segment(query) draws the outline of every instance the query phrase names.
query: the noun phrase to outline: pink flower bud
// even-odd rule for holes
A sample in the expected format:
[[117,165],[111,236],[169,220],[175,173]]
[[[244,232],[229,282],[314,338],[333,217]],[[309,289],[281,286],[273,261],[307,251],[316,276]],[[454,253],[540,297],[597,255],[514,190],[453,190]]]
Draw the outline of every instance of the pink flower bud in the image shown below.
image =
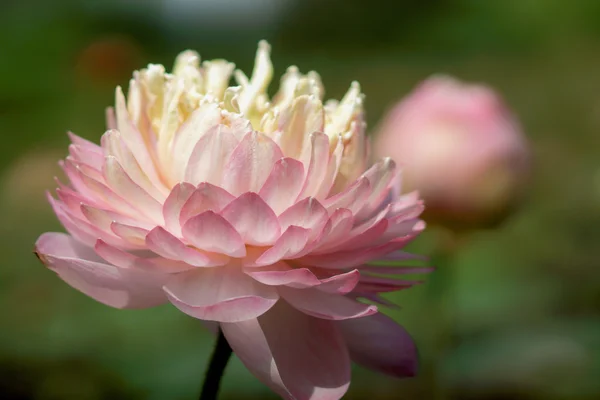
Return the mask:
[[375,157],[390,156],[403,167],[403,182],[409,190],[418,190],[425,201],[429,218],[438,222],[453,225],[480,225],[498,221],[516,203],[529,176],[530,155],[527,143],[516,120],[496,93],[488,87],[462,83],[450,77],[437,76],[427,80],[415,89],[411,94],[392,109],[385,118],[377,135],[374,149]]

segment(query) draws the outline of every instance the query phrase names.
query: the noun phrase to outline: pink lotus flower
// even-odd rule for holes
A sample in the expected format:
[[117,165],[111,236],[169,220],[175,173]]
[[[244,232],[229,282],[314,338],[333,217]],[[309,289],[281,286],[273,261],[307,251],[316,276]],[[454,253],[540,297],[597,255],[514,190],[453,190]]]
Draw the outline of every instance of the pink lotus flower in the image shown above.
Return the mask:
[[449,224],[473,224],[490,222],[506,213],[520,196],[529,174],[529,153],[526,141],[515,119],[494,91],[484,86],[464,84],[449,77],[432,77],[423,83],[411,94],[392,109],[382,123],[374,147],[374,153],[378,156],[390,156],[403,167],[403,179],[409,189],[418,190],[426,203],[428,216]]
[[134,73],[127,99],[117,88],[115,110],[108,109],[108,129],[98,146],[72,134],[69,155],[62,164],[71,185],[58,184],[57,199],[48,196],[53,209],[69,234],[45,233],[36,242],[36,252],[44,264],[73,287],[104,304],[118,308],[147,308],[168,302],[197,319],[218,322],[232,349],[253,374],[283,397],[290,399],[339,399],[346,391],[350,381],[350,360],[394,376],[414,375],[416,363],[415,347],[405,330],[359,298],[385,303],[378,294],[408,288],[416,282],[380,276],[413,273],[414,269],[371,266],[370,262],[377,259],[410,259],[401,249],[425,227],[418,217],[424,207],[413,193],[399,197],[393,187],[397,181],[393,162],[387,158],[366,170],[367,157],[360,87],[355,82],[341,102],[322,103],[323,88],[317,73],[301,74],[292,66],[282,78],[280,90],[271,101],[265,93],[272,74],[268,45],[261,41],[251,79],[236,70],[237,87],[227,86],[234,66],[220,59],[199,64],[199,55],[188,51],[179,56],[170,75],[158,64]]

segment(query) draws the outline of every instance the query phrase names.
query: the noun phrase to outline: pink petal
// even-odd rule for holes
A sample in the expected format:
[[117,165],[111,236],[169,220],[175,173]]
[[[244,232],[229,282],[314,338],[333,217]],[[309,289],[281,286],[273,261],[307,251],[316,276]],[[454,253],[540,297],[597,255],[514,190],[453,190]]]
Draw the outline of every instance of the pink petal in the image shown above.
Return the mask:
[[69,212],[65,205],[56,200],[47,192],[47,198],[55,214],[68,233],[78,241],[91,247],[97,238],[97,235],[85,228],[84,224],[79,224],[75,222],[80,220],[76,216]]
[[95,153],[101,155],[103,154],[100,146],[77,135],[72,132],[68,132],[69,139],[70,139],[73,144],[81,147],[87,150]]
[[395,168],[395,163],[388,157],[378,162],[363,174],[369,181],[372,189],[363,209],[357,215],[358,218],[365,218],[377,208],[386,197],[392,184],[397,178],[397,171]]
[[328,233],[313,251],[316,253],[322,253],[346,239],[351,230],[354,223],[354,218],[351,210],[340,208],[334,211],[329,220],[331,227]]
[[111,231],[110,225],[114,222],[116,222],[136,227],[136,228],[149,229],[153,228],[156,225],[137,219],[133,219],[122,215],[122,214],[112,211],[98,208],[85,204],[81,204],[80,207],[81,212],[91,224],[107,231]]
[[155,167],[154,162],[148,148],[148,145],[145,141],[142,135],[137,128],[132,122],[128,111],[123,93],[119,86],[116,91],[115,108],[117,126],[122,138],[129,148],[142,169],[152,183],[158,187],[163,184],[159,176]]
[[160,202],[165,201],[167,190],[165,186],[161,184],[157,186],[150,180],[140,166],[138,162],[118,131],[112,130],[105,133],[102,137],[102,144],[106,155],[114,156],[117,161],[124,171],[135,184],[139,186],[154,199]]
[[328,220],[328,212],[315,198],[309,197],[290,207],[279,216],[279,222],[283,231],[290,226],[297,226],[309,230],[311,233],[311,239],[317,236],[322,231]]
[[87,163],[91,167],[97,170],[101,170],[104,162],[104,157],[102,153],[94,150],[90,150],[88,147],[80,146],[82,145],[70,144],[69,147],[69,152],[72,157],[78,162],[83,162]]
[[217,105],[213,103],[206,103],[200,105],[177,131],[173,143],[172,154],[174,154],[174,176],[177,181],[183,181],[185,177],[190,158],[201,138],[220,123],[222,119],[220,111]]
[[318,289],[329,293],[346,294],[352,291],[356,286],[361,276],[360,272],[356,269],[345,273],[335,275],[329,278],[323,279],[321,284]]
[[59,188],[55,190],[58,198],[70,212],[79,218],[87,218],[82,211],[82,206],[87,199],[84,199],[80,194],[68,189]]
[[364,248],[370,246],[375,242],[382,237],[383,234],[387,231],[389,222],[385,219],[381,219],[378,223],[361,233],[353,236],[351,231],[348,238],[348,239],[342,241],[333,247],[328,249],[327,252],[333,252],[337,249],[355,249]]
[[320,255],[316,254],[312,254],[304,257],[298,260],[300,264],[304,265],[327,268],[353,268],[370,261],[378,259],[384,255],[404,247],[413,237],[410,238],[400,239],[378,246],[366,249],[360,249],[343,251]]
[[55,200],[48,194],[48,199],[55,213],[62,224],[73,237],[79,241],[91,247],[99,237],[100,238],[118,247],[131,247],[130,245],[115,235],[111,232],[91,224],[75,215],[63,204]]
[[382,244],[398,238],[410,237],[411,236],[413,237],[424,230],[426,225],[424,221],[414,218],[415,219],[405,220],[401,219],[400,222],[393,223],[393,220],[388,220],[390,222],[386,231],[374,244]]
[[339,208],[345,208],[350,210],[354,215],[362,208],[370,195],[371,187],[368,178],[362,177],[343,191],[325,200],[323,205],[331,212]]
[[145,239],[149,231],[145,229],[117,222],[113,222],[110,227],[112,232],[130,244],[141,248],[145,248]]
[[181,236],[180,214],[184,205],[196,189],[194,186],[188,183],[181,183],[174,186],[171,192],[163,205],[163,214],[166,229],[177,236]]
[[292,158],[282,158],[276,162],[268,178],[260,190],[259,194],[269,205],[277,215],[293,204],[299,193],[303,185],[304,171],[304,165],[299,161]]
[[103,175],[101,171],[92,167],[87,163],[74,160],[70,155],[65,160],[65,162],[72,164],[78,172],[96,180],[102,183],[106,183]]
[[223,322],[237,322],[255,318],[263,314],[277,302],[279,296],[273,288],[259,283],[241,272],[236,265],[195,270],[178,274],[169,280],[164,289],[172,303],[183,312],[199,319]]
[[225,169],[224,174],[223,187],[235,196],[249,191],[258,192],[265,182],[271,171],[274,165],[283,155],[276,143],[264,134],[253,131],[245,135],[233,152]]
[[307,268],[292,268],[282,261],[277,263],[266,267],[250,268],[244,270],[244,272],[259,282],[271,286],[277,286],[284,285],[296,288],[303,288],[321,285],[321,281]]
[[111,189],[101,182],[90,177],[77,168],[72,163],[64,162],[65,172],[68,176],[70,181],[78,192],[80,192],[85,198],[93,204],[99,204],[106,208],[115,210],[128,216],[139,217],[144,215],[139,210],[124,199],[116,194]]
[[148,308],[164,303],[166,299],[161,289],[165,277],[161,274],[151,274],[140,271],[122,269],[102,262],[92,249],[82,245],[68,235],[60,233],[44,233],[36,243],[36,253],[42,262],[50,269],[57,273],[59,277],[76,289],[100,302],[115,308]]
[[337,320],[353,318],[358,318],[371,315],[377,312],[376,306],[361,303],[343,295],[326,293],[315,288],[297,289],[282,286],[277,288],[280,296],[297,309],[309,315],[319,318]]
[[279,302],[272,309],[257,319],[236,323],[222,323],[221,328],[229,344],[245,366],[261,381],[285,399],[290,400],[339,400],[347,391],[350,381],[350,363],[347,349],[334,323],[330,321],[310,317],[298,312],[283,302]]
[[216,213],[220,212],[226,206],[236,198],[225,190],[217,186],[205,182],[200,184],[198,187],[185,203],[181,209],[179,220],[180,225],[182,226],[192,217],[200,214],[206,211],[213,211]]
[[110,231],[110,226],[114,220],[111,216],[107,210],[102,210],[82,203],[80,206],[81,213],[91,224],[105,231]]
[[217,125],[212,128],[197,142],[189,159],[185,173],[185,181],[196,185],[202,182],[207,182],[216,185],[221,184],[222,176],[226,163],[237,145],[238,141],[231,131],[231,128],[224,125]]
[[160,273],[173,273],[185,271],[195,268],[194,266],[183,262],[165,259],[160,257],[147,258],[139,257],[110,245],[99,239],[94,246],[95,253],[109,263],[121,268],[132,269],[138,269],[149,272]]
[[115,158],[111,156],[105,157],[104,176],[111,189],[120,196],[129,202],[136,205],[141,212],[152,220],[158,223],[162,223],[162,206],[144,190],[134,182],[130,178]]
[[310,237],[310,231],[306,229],[294,226],[290,226],[279,238],[271,248],[266,251],[255,261],[255,265],[260,266],[273,264],[280,260],[293,257],[301,252],[306,246]]
[[194,246],[202,250],[225,254],[234,257],[243,257],[247,254],[244,242],[241,236],[235,229],[226,219],[212,211],[207,211],[191,218],[184,225],[182,231],[185,238]]
[[191,265],[199,267],[211,267],[220,265],[224,265],[229,261],[229,257],[215,253],[200,252],[187,246],[177,238],[161,227],[155,227],[146,237],[146,244],[149,249],[159,255],[168,259],[182,261]]
[[108,129],[118,129],[118,125],[117,124],[115,111],[113,107],[107,107],[105,111],[105,115],[106,127]]
[[341,162],[343,155],[343,150],[344,148],[342,140],[338,140],[336,147],[333,152],[329,158],[329,160],[326,171],[318,191],[315,195],[316,199],[322,200],[326,199],[332,188],[336,177],[338,173]]
[[323,133],[317,132],[313,132],[310,136],[310,160],[308,164],[307,172],[303,188],[299,198],[310,196],[315,196],[318,192],[328,171],[329,157],[329,150],[330,146],[329,137]]
[[363,318],[340,321],[336,322],[343,335],[353,361],[375,371],[396,377],[411,377],[416,375],[418,364],[418,358],[416,346],[405,329],[383,314],[379,313]]
[[281,230],[278,219],[272,209],[255,193],[249,192],[242,195],[233,201],[220,212],[220,215],[226,219],[242,237],[245,243],[249,245],[263,246],[273,244],[277,238],[281,235]]

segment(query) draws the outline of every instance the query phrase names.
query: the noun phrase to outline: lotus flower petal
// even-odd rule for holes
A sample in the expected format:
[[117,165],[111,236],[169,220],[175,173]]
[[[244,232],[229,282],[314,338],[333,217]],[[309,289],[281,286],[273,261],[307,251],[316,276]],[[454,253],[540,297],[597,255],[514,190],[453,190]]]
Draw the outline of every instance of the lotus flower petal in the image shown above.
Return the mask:
[[171,302],[182,311],[194,317],[205,320],[224,322],[237,322],[255,318],[261,315],[269,309],[278,301],[277,291],[271,287],[261,284],[242,273],[238,268],[222,267],[199,269],[178,274],[170,279],[165,286],[165,290]]
[[389,375],[397,377],[407,377],[416,375],[417,370],[418,358],[416,347],[411,338],[404,328],[397,324],[390,318],[379,313],[364,318],[336,321],[336,324],[341,331],[353,361],[370,369]]
[[299,310],[307,314],[320,318],[337,320],[362,317],[374,314],[378,311],[375,306],[364,304],[343,296],[328,293],[311,288],[305,289],[298,289],[282,287],[278,291],[286,301]]
[[96,300],[107,305],[117,308],[145,308],[155,306],[163,303],[167,300],[160,289],[166,278],[165,274],[152,274],[139,271],[119,268],[103,262],[90,248],[83,245],[67,235],[59,233],[46,233],[39,238],[36,244],[36,253],[41,260],[62,279],[75,288]]
[[295,310],[283,302],[279,302],[276,306],[258,318],[241,322],[220,324],[223,332],[233,350],[247,368],[264,383],[285,399],[335,400],[340,399],[347,390],[350,380],[350,361],[345,344],[334,322],[311,317]]

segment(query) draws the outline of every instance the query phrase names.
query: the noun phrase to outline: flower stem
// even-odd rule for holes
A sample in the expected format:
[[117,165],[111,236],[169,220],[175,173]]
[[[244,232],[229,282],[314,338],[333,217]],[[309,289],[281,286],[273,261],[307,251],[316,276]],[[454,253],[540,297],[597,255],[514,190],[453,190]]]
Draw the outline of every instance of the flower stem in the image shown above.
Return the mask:
[[215,346],[205,378],[199,400],[216,400],[218,393],[222,377],[227,364],[231,356],[232,350],[220,329],[219,331],[216,346]]

